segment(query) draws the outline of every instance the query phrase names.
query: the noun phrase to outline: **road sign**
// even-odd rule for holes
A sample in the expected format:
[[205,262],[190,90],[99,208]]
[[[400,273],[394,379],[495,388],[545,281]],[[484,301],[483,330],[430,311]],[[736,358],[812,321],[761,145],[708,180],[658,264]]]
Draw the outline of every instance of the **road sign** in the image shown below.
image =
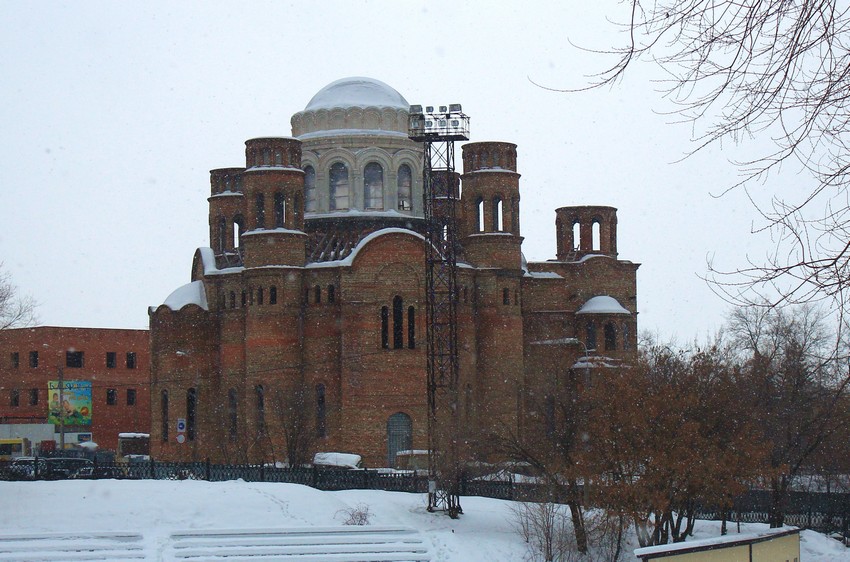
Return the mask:
[[186,419],[184,418],[178,418],[177,421],[177,432],[180,433],[184,433],[186,430]]

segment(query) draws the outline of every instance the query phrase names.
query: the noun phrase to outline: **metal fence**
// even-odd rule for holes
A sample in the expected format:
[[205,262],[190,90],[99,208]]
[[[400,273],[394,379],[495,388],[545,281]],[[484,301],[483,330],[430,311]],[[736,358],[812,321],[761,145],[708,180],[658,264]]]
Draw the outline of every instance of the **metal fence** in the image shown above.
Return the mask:
[[[36,480],[74,478],[96,479],[100,478],[174,480],[192,479],[216,482],[241,479],[247,482],[271,482],[300,484],[327,491],[354,489],[364,489],[421,493],[428,491],[428,476],[422,473],[368,469],[293,468],[264,465],[222,465],[205,462],[180,463],[156,461],[152,459],[127,463],[102,462],[95,457],[87,467],[75,474],[47,470],[47,458],[13,461],[0,461],[0,480]],[[786,524],[850,538],[850,493],[790,492],[783,506]],[[737,497],[731,509],[725,512],[704,506],[697,509],[696,516],[701,519],[719,520],[725,517],[729,523],[742,522],[768,523],[771,503],[770,491],[752,490]],[[461,481],[461,496],[478,496],[508,500],[531,500],[542,497],[545,489],[542,485],[504,480],[492,480],[467,477]]]

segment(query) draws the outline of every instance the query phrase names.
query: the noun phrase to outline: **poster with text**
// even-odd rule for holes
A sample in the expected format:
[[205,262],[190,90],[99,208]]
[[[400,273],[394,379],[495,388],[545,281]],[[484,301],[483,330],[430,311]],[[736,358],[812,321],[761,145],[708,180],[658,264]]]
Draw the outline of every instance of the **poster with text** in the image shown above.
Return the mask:
[[59,381],[48,381],[49,408],[48,417],[48,423],[55,424],[60,424],[60,415],[66,426],[91,426],[92,402],[92,390],[90,381],[63,381],[62,394],[60,402],[60,392]]

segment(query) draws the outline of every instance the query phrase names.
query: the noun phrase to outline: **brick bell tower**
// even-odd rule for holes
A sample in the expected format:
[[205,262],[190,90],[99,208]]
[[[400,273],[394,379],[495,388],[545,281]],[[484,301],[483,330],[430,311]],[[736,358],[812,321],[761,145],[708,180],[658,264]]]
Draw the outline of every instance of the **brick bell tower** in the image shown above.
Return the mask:
[[520,202],[519,185],[520,174],[516,172],[516,144],[501,142],[479,142],[463,145],[462,152],[464,170],[462,199],[463,217],[460,229],[466,259],[475,266],[520,270],[521,266],[521,242],[519,219],[519,206]]

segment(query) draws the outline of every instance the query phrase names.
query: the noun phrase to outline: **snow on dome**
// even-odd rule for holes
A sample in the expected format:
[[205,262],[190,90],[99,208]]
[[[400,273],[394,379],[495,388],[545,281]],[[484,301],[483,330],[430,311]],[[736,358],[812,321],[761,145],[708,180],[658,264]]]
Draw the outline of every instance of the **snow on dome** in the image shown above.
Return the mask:
[[166,299],[164,304],[174,311],[178,311],[189,304],[194,304],[208,311],[208,307],[203,281],[197,280],[182,286],[171,293]]
[[387,107],[408,110],[410,105],[405,98],[394,89],[381,81],[365,77],[350,77],[335,81],[321,89],[310,101],[306,106],[305,111],[324,109],[355,107]]
[[628,310],[623,307],[617,300],[610,296],[604,295],[592,297],[575,314],[631,314]]

